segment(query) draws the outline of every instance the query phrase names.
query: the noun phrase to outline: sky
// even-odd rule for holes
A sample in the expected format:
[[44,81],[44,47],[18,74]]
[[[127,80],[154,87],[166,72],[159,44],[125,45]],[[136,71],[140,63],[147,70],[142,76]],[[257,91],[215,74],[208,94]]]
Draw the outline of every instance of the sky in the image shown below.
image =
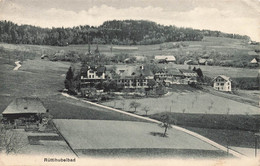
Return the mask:
[[260,41],[260,0],[0,0],[0,20],[7,20],[19,24],[28,24],[43,27],[71,27],[81,25],[90,25],[97,26],[108,20],[121,20],[130,19],[155,21],[157,23],[164,25],[174,25],[178,27],[189,27],[197,29],[203,29],[218,30],[223,32],[240,34],[250,36],[252,40]]

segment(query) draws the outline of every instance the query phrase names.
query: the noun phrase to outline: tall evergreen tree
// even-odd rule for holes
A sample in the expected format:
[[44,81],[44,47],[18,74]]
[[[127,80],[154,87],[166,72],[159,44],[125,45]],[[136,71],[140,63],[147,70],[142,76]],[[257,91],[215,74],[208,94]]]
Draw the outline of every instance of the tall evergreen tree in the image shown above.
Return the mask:
[[72,92],[74,92],[75,88],[73,80],[74,76],[73,72],[71,67],[70,67],[67,72],[65,82],[64,80],[65,88],[68,89],[69,93]]

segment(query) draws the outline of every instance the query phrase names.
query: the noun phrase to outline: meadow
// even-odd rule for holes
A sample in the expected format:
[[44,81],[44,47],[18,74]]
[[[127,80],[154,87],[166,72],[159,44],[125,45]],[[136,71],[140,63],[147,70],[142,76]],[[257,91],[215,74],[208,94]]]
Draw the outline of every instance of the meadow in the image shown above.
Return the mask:
[[126,99],[117,100],[101,103],[105,105],[122,109],[126,111],[134,111],[134,109],[130,107],[130,103],[134,101],[140,103],[141,105],[137,110],[136,114],[145,115],[144,107],[149,108],[148,115],[165,112],[181,113],[194,114],[230,114],[245,115],[249,115],[260,114],[259,108],[248,104],[242,103],[232,100],[207,93],[200,91],[185,91],[179,92],[171,92],[167,95],[163,97],[157,98],[148,98]]

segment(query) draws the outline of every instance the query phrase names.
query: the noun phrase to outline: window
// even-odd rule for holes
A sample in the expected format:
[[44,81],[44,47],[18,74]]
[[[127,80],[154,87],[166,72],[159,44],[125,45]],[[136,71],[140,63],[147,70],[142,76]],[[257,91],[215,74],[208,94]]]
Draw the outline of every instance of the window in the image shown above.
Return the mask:
[[224,83],[219,84],[222,86],[224,86]]

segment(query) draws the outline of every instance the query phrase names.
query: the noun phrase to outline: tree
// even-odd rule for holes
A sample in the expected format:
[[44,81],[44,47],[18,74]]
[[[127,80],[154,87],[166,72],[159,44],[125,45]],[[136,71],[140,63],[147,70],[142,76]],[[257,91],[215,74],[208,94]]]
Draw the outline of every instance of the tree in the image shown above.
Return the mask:
[[203,77],[203,74],[201,69],[199,67],[196,71],[199,77]]
[[154,89],[152,88],[156,85],[156,81],[153,79],[149,79],[147,85],[149,88]]
[[195,100],[193,100],[192,103],[192,109],[194,106]]
[[71,67],[70,67],[67,72],[66,77],[67,80],[72,80],[74,75]]
[[123,107],[123,111],[124,110],[126,102],[125,104],[125,100],[124,99],[121,103]]
[[141,106],[141,104],[135,101],[132,101],[129,105],[130,108],[134,108],[134,112],[136,112],[137,108]]
[[213,107],[214,101],[211,100],[210,105],[209,107],[208,105],[208,107],[209,113],[210,111]]
[[66,78],[64,82],[66,90],[67,88],[68,90],[68,92],[71,93],[75,93],[76,82],[75,84],[74,79],[74,74],[71,67],[70,67],[67,72],[66,74]]
[[162,123],[159,124],[160,127],[164,128],[164,132],[163,137],[166,137],[167,133],[167,131],[169,128],[173,128],[172,127],[170,123],[170,119],[169,114],[164,114],[163,116],[162,114],[161,120],[162,118]]
[[0,152],[3,152],[7,154],[14,153],[14,154],[18,153],[21,149],[27,145],[28,144],[23,141],[22,135],[17,132],[16,132],[12,129],[6,129],[4,125],[0,121]]
[[149,110],[150,112],[150,108],[147,106],[146,105],[143,109],[143,111],[145,111],[146,115],[146,117]]
[[230,111],[230,107],[228,107],[227,110],[226,114],[229,115]]

